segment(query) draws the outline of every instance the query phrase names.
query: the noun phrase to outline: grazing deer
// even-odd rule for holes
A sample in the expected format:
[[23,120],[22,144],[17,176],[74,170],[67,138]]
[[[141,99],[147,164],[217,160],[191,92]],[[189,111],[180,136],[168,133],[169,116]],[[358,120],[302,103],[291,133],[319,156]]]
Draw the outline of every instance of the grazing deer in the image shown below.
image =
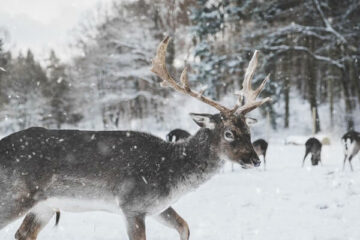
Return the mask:
[[351,162],[354,156],[359,152],[360,148],[360,133],[355,131],[350,131],[343,135],[342,140],[344,145],[345,153],[343,164],[343,169],[344,171],[345,167],[346,160],[348,160],[351,169],[353,172],[353,167]]
[[255,151],[259,157],[262,155],[264,160],[264,169],[266,169],[266,152],[268,147],[268,143],[263,139],[258,139],[252,143],[253,146]]
[[184,140],[190,137],[191,135],[190,133],[184,130],[180,129],[175,129],[171,131],[166,135],[166,137],[167,141],[172,142],[176,142],[180,140]]
[[322,163],[321,160],[321,151],[322,145],[320,141],[318,139],[314,138],[310,138],[306,141],[305,145],[306,149],[304,158],[302,163],[302,167],[304,167],[304,163],[306,158],[309,153],[311,153],[311,162],[313,166],[319,165],[318,164],[319,162]]
[[246,114],[271,99],[256,100],[269,77],[254,91],[251,87],[251,81],[257,64],[258,50],[254,53],[245,74],[240,102],[232,108],[228,108],[190,89],[185,68],[178,83],[169,75],[165,63],[165,54],[170,37],[166,37],[159,46],[151,70],[163,80],[163,85],[169,86],[175,90],[195,98],[219,110],[218,114],[190,114],[193,119],[201,128],[195,135],[182,142],[170,143],[147,133],[132,131],[91,131],[69,130],[48,130],[44,128],[34,127],[9,135],[0,141],[0,229],[21,216],[26,215],[16,234],[17,240],[36,240],[39,232],[48,222],[57,210],[72,211],[104,211],[124,214],[127,225],[127,232],[130,240],[145,240],[145,217],[156,215],[159,221],[179,232],[181,240],[186,240],[190,237],[187,223],[176,212],[171,205],[186,193],[196,188],[217,173],[226,160],[241,164],[245,168],[258,167],[260,163],[251,143],[250,132],[246,122]]

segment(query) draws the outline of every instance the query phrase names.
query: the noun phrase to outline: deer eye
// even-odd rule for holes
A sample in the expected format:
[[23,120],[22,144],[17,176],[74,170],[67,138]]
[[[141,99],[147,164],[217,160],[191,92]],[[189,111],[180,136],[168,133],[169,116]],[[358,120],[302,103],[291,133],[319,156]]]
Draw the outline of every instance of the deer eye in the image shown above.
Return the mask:
[[230,142],[234,141],[234,136],[232,132],[233,131],[227,130],[224,132],[224,137],[226,141]]

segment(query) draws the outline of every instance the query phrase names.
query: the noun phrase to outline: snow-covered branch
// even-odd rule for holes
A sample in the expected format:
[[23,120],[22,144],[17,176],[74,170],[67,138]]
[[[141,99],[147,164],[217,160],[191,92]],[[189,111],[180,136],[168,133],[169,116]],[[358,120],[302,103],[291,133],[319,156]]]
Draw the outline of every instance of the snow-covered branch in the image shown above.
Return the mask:
[[338,61],[324,56],[318,55],[309,50],[307,47],[301,46],[294,46],[281,45],[277,46],[266,46],[261,48],[262,50],[269,51],[273,51],[279,54],[283,53],[287,51],[297,51],[305,53],[317,60],[320,61],[327,62],[327,63],[335,66],[340,69],[344,69],[344,65]]
[[269,35],[270,38],[282,36],[286,36],[289,34],[294,33],[298,33],[302,34],[299,36],[313,36],[321,40],[327,40],[331,39],[327,36],[323,36],[329,31],[326,28],[322,27],[305,26],[293,23],[290,24],[284,27],[280,28],[275,32]]
[[319,14],[327,30],[333,34],[343,43],[347,43],[346,39],[338,32],[332,27],[330,23],[326,18],[322,10],[318,1],[319,0],[313,0],[315,6],[317,11]]

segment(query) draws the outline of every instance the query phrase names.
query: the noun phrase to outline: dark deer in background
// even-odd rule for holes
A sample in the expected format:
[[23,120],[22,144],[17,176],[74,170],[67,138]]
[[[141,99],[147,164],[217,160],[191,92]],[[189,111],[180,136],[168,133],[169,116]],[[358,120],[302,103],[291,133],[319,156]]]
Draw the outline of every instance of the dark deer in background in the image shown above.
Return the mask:
[[264,162],[264,169],[266,169],[266,152],[268,147],[268,143],[263,139],[258,139],[252,143],[253,146],[255,151],[259,157],[262,156],[263,156]]
[[184,140],[190,137],[191,135],[190,133],[184,130],[180,129],[175,129],[171,131],[166,135],[166,140],[170,142],[178,142],[180,140]]
[[302,167],[304,167],[304,163],[306,158],[309,153],[311,153],[311,162],[313,166],[319,165],[318,164],[319,162],[322,163],[321,160],[321,151],[322,145],[320,141],[318,139],[314,138],[310,138],[306,141],[305,146],[306,150],[305,151],[305,155],[302,163]]
[[343,169],[344,171],[345,167],[346,160],[348,160],[351,169],[353,172],[353,167],[351,162],[354,156],[359,152],[360,148],[360,133],[355,131],[350,131],[343,135],[342,139],[344,146],[345,154],[343,164]]
[[212,106],[220,112],[216,114],[191,114],[192,119],[202,128],[193,136],[179,143],[170,143],[147,133],[132,131],[91,131],[69,130],[49,130],[42,128],[32,128],[14,133],[4,138],[0,142],[0,229],[20,217],[26,215],[16,234],[17,240],[36,240],[38,234],[57,211],[103,211],[124,214],[127,225],[129,240],[145,240],[145,217],[156,216],[159,221],[179,232],[181,240],[186,240],[190,237],[187,223],[170,206],[186,193],[196,188],[217,173],[226,160],[241,164],[245,169],[260,165],[260,161],[252,146],[249,129],[246,123],[246,114],[271,99],[256,100],[268,78],[254,91],[251,87],[251,81],[257,64],[258,52],[255,52],[246,71],[240,103],[230,109],[190,89],[185,68],[178,82],[168,74],[165,64],[165,56],[169,38],[167,37],[160,44],[151,70],[163,79],[163,84]]

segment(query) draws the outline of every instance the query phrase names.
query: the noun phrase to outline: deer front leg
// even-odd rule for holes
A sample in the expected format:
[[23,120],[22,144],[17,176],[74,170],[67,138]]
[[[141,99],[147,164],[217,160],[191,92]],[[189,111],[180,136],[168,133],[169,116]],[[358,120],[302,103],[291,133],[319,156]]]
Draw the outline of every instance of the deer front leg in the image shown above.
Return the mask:
[[305,163],[306,155],[305,156],[302,162],[302,168],[303,168]]
[[266,154],[264,152],[263,156],[264,164],[264,170],[266,170]]
[[177,230],[180,236],[180,240],[188,240],[190,235],[190,233],[188,225],[186,221],[180,216],[177,213],[172,207],[170,207],[164,211],[159,215],[157,216],[157,220],[167,226],[171,228],[173,228]]
[[17,231],[15,235],[15,239],[20,240],[36,240],[39,233],[44,226],[48,223],[51,218],[55,213],[53,209],[41,204],[39,204],[26,215],[21,225]]
[[129,239],[130,240],[146,240],[145,225],[145,217],[144,215],[141,215],[137,216],[126,216],[127,226],[127,231]]

